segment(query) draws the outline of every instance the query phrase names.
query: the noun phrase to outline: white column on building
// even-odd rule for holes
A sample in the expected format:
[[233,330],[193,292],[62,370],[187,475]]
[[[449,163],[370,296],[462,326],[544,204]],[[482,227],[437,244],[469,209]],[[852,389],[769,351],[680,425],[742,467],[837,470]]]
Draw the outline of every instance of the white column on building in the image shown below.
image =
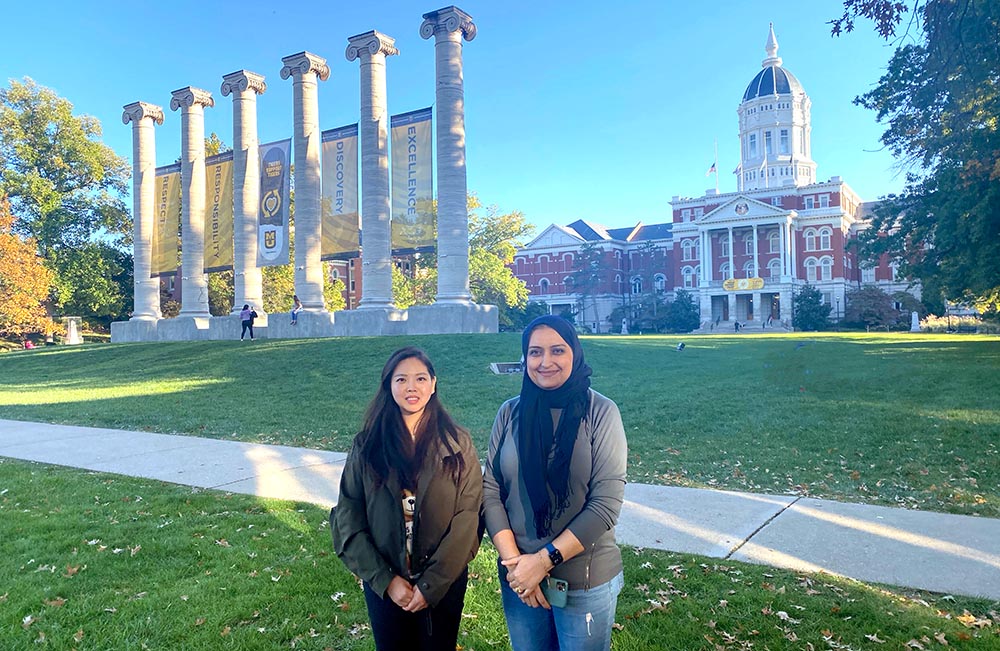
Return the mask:
[[386,76],[386,57],[398,54],[392,38],[373,30],[350,38],[345,57],[349,61],[360,60],[360,117],[362,208],[362,280],[363,294],[358,309],[376,308],[384,309],[393,307],[389,176],[388,149],[389,145]]
[[753,257],[754,273],[755,277],[762,277],[759,262],[759,244],[757,223],[753,224]]
[[244,304],[253,305],[258,312],[263,312],[262,283],[262,271],[257,265],[257,224],[260,188],[259,181],[259,147],[257,123],[257,95],[267,91],[263,76],[246,70],[240,70],[223,76],[221,91],[223,96],[233,95],[234,195],[234,303],[232,313],[237,315]]
[[134,309],[130,320],[155,321],[161,317],[159,305],[159,280],[151,277],[152,239],[156,212],[155,167],[156,162],[154,124],[163,124],[164,115],[162,107],[144,102],[134,102],[123,107],[122,124],[133,123],[133,193]]
[[778,223],[779,245],[779,251],[781,274],[784,278],[788,276],[788,267],[785,242],[786,242],[785,223]]
[[711,239],[709,231],[703,230],[701,233],[703,256],[701,261],[702,265],[702,278],[707,283],[711,282],[713,275],[711,266],[712,262],[712,256]]
[[179,317],[209,317],[208,296],[208,280],[204,270],[205,159],[204,108],[214,106],[214,100],[208,91],[190,86],[173,91],[170,106],[173,111],[181,109],[181,130],[182,134],[181,151],[182,207],[182,304]]
[[464,113],[464,97],[462,55],[462,40],[471,41],[476,35],[476,28],[470,16],[457,7],[450,6],[424,15],[419,34],[425,39],[435,36],[437,129],[438,213],[438,284],[437,303],[470,304],[467,192]]
[[293,78],[295,208],[294,261],[295,291],[307,311],[322,311],[325,307],[323,295],[323,265],[321,259],[321,172],[320,163],[321,135],[319,125],[318,86],[317,79],[325,81],[330,73],[326,60],[307,51],[282,58],[281,79]]
[[793,278],[797,276],[797,249],[795,241],[795,230],[793,224],[789,223],[788,226],[789,235],[788,239],[790,252],[791,269],[790,274]]
[[727,227],[727,232],[729,243],[729,278],[736,278],[734,263],[734,235],[732,226]]

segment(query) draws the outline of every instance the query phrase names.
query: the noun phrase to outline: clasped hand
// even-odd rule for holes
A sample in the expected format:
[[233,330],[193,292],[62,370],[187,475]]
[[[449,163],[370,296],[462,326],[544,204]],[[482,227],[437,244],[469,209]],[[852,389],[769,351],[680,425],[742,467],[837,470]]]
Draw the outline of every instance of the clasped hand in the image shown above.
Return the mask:
[[536,554],[522,554],[501,562],[507,569],[507,579],[510,586],[526,605],[549,609],[550,605],[546,600],[540,584],[548,575],[549,564],[547,558],[543,559],[540,555]]
[[391,581],[387,589],[387,593],[391,600],[399,606],[402,610],[409,612],[417,612],[429,606],[419,587],[414,587],[406,580],[399,576],[395,576]]

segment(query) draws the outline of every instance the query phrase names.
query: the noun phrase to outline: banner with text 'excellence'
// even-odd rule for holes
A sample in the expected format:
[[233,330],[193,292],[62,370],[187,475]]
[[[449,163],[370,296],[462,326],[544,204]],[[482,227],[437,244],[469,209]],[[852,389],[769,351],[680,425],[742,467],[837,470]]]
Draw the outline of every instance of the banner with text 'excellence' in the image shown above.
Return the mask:
[[208,157],[205,162],[206,176],[206,196],[204,238],[204,273],[232,270],[234,265],[233,151]]
[[434,228],[431,135],[431,107],[390,117],[392,174],[391,211],[392,248],[394,254],[432,251],[435,243]]
[[354,124],[322,132],[321,137],[322,145],[321,260],[358,258],[360,245],[360,228],[358,202],[358,125]]
[[179,247],[179,230],[181,218],[181,189],[180,185],[181,165],[177,163],[156,169],[155,185],[156,189],[156,216],[153,227],[150,273],[150,278],[175,276],[179,263],[178,253]]
[[258,267],[282,265],[289,263],[289,215],[291,138],[280,141],[261,145],[259,149],[260,163],[260,203],[258,213]]

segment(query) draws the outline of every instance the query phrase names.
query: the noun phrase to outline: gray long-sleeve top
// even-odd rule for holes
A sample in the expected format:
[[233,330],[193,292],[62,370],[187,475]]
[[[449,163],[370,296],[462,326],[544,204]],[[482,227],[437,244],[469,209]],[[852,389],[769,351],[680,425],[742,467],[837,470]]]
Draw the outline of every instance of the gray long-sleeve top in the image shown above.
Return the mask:
[[[613,401],[590,389],[589,408],[582,420],[571,459],[569,507],[553,522],[551,534],[540,538],[535,535],[532,513],[521,474],[517,448],[519,421],[518,396],[507,401],[500,407],[493,427],[484,476],[484,503],[487,528],[491,536],[509,528],[513,533],[521,553],[535,553],[568,528],[585,547],[582,553],[553,569],[550,575],[570,582],[570,589],[585,589],[608,582],[623,568],[614,530],[623,502],[627,460],[627,443],[619,409]],[[503,503],[493,469],[499,461],[506,487],[508,499]]]

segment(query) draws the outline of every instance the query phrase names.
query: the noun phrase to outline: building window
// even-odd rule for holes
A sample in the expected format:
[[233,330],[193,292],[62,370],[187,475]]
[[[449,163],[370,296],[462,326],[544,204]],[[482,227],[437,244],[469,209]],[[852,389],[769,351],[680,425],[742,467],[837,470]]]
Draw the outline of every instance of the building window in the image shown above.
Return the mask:
[[821,276],[821,280],[826,281],[832,280],[832,273],[833,261],[832,257],[827,256],[820,259]]
[[548,255],[540,255],[537,260],[538,264],[538,273],[544,273],[549,271],[548,266]]
[[799,151],[800,155],[805,153],[805,127],[800,128]]
[[682,270],[683,283],[685,288],[693,288],[695,285],[695,277],[696,275],[694,269],[690,266],[685,266]]
[[805,251],[817,251],[816,245],[817,245],[816,233],[814,229],[809,229],[804,232],[805,246]]
[[637,295],[642,294],[643,290],[642,278],[637,276],[631,279],[631,290],[632,294]]
[[752,232],[745,237],[745,255],[754,255],[754,238]]
[[829,228],[822,228],[819,232],[820,243],[819,244],[821,250],[828,250],[832,249],[831,242],[832,230]]
[[331,267],[330,271],[331,279],[332,280],[334,281],[339,280],[340,276],[339,271],[336,267]]
[[787,129],[781,129],[780,132],[780,141],[779,139],[780,153],[783,154],[789,154],[789,133]]
[[563,284],[565,289],[565,293],[569,293],[570,290],[573,286],[574,282],[572,276],[567,276],[563,278]]
[[666,289],[666,279],[665,275],[661,274],[656,274],[653,279],[654,285],[654,290],[657,292],[664,292]]
[[752,260],[746,262],[743,267],[744,275],[747,278],[752,278],[756,277],[754,264]]
[[773,231],[768,234],[769,253],[779,253],[780,249],[780,235],[778,231]]
[[891,280],[895,283],[898,279],[898,264],[894,262],[890,264],[891,276]]
[[728,262],[724,262],[720,267],[720,277],[724,279],[730,279],[733,277],[731,273],[731,268]]
[[623,294],[624,292],[622,280],[622,276],[620,274],[616,274],[615,279],[615,285],[618,293]]
[[805,209],[814,209],[814,197],[810,196],[806,196],[804,199],[804,205]]
[[687,222],[691,220],[691,210],[689,209],[682,209],[681,214],[682,220],[683,222]]
[[749,158],[755,158],[757,155],[757,138],[756,134],[749,134]]
[[876,271],[875,267],[862,267],[861,272],[861,279],[862,283],[867,284],[874,284],[876,281]]
[[564,269],[573,269],[574,257],[573,253],[565,253],[563,259]]
[[829,207],[830,203],[830,196],[827,194],[823,194],[819,196],[819,207],[824,208]]
[[542,278],[539,282],[539,293],[544,294],[548,293],[550,283],[547,278]]
[[773,153],[772,144],[772,134],[770,130],[764,132],[765,144],[765,151],[766,155],[770,155]]
[[781,274],[781,268],[780,259],[776,258],[769,261],[768,265],[769,276],[772,280],[776,280],[780,278]]
[[720,255],[728,257],[730,253],[730,243],[729,239],[728,234],[721,236],[719,239],[720,251]]
[[771,205],[777,207],[781,207],[782,203],[782,200],[780,196],[776,196],[771,198]]
[[832,305],[832,294],[829,292],[821,292],[821,304],[828,305]]
[[805,260],[804,264],[806,272],[806,280],[809,282],[817,282],[817,260],[814,258],[809,258]]
[[695,240],[690,239],[682,241],[682,260],[685,261],[696,260],[696,244]]

